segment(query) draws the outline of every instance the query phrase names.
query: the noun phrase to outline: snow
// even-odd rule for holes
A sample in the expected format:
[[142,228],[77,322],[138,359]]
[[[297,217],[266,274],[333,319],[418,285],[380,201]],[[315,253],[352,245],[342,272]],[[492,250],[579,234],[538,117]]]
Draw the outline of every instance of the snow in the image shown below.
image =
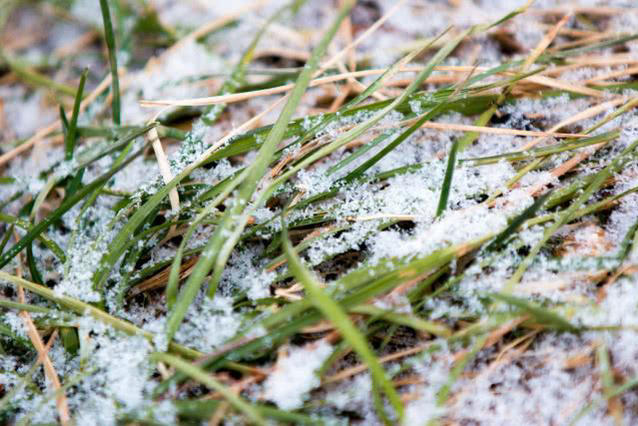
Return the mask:
[[300,348],[291,349],[283,358],[279,358],[274,367],[274,371],[270,374],[264,383],[264,398],[274,402],[280,409],[291,410],[300,408],[307,397],[307,393],[320,384],[319,378],[314,374],[332,352],[332,346],[324,341],[323,341]]
[[56,118],[56,114],[54,109],[46,104],[44,97],[41,93],[29,94],[21,87],[0,86],[0,97],[3,101],[2,111],[4,115],[2,122],[7,124],[0,134],[3,140],[8,141],[16,138],[23,139],[32,135],[35,131],[48,124]]
[[[501,362],[497,361],[476,376],[457,385],[462,389],[459,397],[450,409],[453,419],[459,422],[483,419],[488,415],[490,419],[490,424],[498,425],[519,424],[541,425],[550,424],[564,424],[574,417],[588,399],[595,384],[591,376],[582,369],[570,370],[565,367],[565,362],[569,355],[578,352],[574,346],[580,346],[576,338],[549,335],[541,339],[532,350],[518,356],[518,362]],[[609,418],[605,418],[601,407],[595,407],[580,421],[584,424],[614,424]]]
[[205,353],[210,352],[235,335],[241,325],[241,317],[232,312],[232,307],[231,300],[221,297],[217,297],[212,300],[207,297],[202,297],[194,302],[194,308],[190,309],[184,323],[175,337],[177,341],[191,346]]
[[[230,256],[214,299],[206,297],[206,285],[193,301],[174,341],[209,355],[239,336],[260,337],[270,332],[259,323],[283,305],[268,302],[277,289],[294,284],[285,263],[270,271],[267,267],[280,252],[273,242],[281,230],[279,215],[290,196],[300,194],[298,202],[336,189],[336,196],[290,211],[286,223],[323,219],[318,225],[292,228],[296,244],[323,226],[320,236],[300,253],[306,265],[322,273],[329,289],[345,272],[427,256],[440,249],[497,233],[534,201],[530,192],[541,185],[557,189],[596,172],[638,137],[638,119],[633,111],[608,123],[594,134],[620,127],[622,136],[580,163],[577,169],[559,179],[550,172],[575,153],[558,154],[521,179],[514,189],[506,188],[522,164],[502,161],[484,167],[461,161],[455,169],[446,212],[435,217],[452,143],[464,133],[421,128],[367,171],[366,178],[404,166],[420,167],[380,181],[367,180],[345,183],[339,180],[377,154],[401,133],[398,123],[426,111],[423,101],[411,100],[403,113],[391,112],[354,144],[366,144],[385,131],[390,137],[334,174],[326,172],[361,146],[344,147],[301,171],[275,193],[272,203],[252,209],[255,226],[264,226],[237,246]],[[533,261],[514,294],[552,309],[577,325],[623,329],[575,334],[542,331],[506,351],[505,345],[535,330],[523,325],[471,361],[453,385],[447,404],[436,403],[439,390],[448,383],[454,357],[467,346],[431,340],[443,349],[386,363],[388,373],[414,374],[420,380],[400,389],[406,396],[406,425],[419,424],[432,420],[457,424],[566,424],[589,402],[595,403],[580,421],[584,424],[613,424],[601,391],[598,367],[591,357],[592,348],[604,342],[621,382],[636,377],[636,329],[638,325],[635,265],[638,249],[622,262],[614,257],[636,218],[637,193],[625,195],[609,212],[589,215],[563,227]],[[160,380],[148,355],[169,348],[165,336],[168,308],[161,288],[115,304],[114,297],[128,272],[133,272],[127,285],[139,283],[141,269],[170,265],[179,241],[165,241],[161,231],[140,242],[141,257],[126,265],[117,262],[105,285],[106,311],[155,334],[153,341],[120,333],[94,319],[77,316],[60,319],[77,325],[81,342],[80,355],[71,357],[57,341],[49,353],[64,384],[77,379],[67,394],[76,424],[116,424],[126,418],[160,424],[175,424],[178,420],[171,400],[152,396]],[[129,215],[160,188],[161,180],[154,157],[142,154],[104,185],[133,201],[127,210],[114,210],[123,197],[102,195],[81,215],[77,205],[46,233],[65,250],[67,261],[63,264],[39,243],[33,246],[36,263],[54,293],[95,304],[103,298],[91,282],[101,259]],[[248,13],[237,22],[203,40],[184,43],[140,70],[129,52],[120,52],[121,66],[130,66],[122,80],[124,123],[141,126],[157,111],[139,107],[140,99],[172,99],[208,96],[231,70],[259,24],[283,2],[274,0],[263,10]],[[240,394],[284,409],[343,419],[355,412],[362,424],[379,424],[372,398],[370,375],[364,373],[322,387],[317,371],[336,348],[325,339],[305,333],[260,354],[254,365],[269,372],[265,380]],[[474,263],[454,262],[450,268],[461,274],[452,291],[410,302],[404,293],[375,299],[378,308],[444,322],[455,329],[492,313],[484,294],[502,290],[530,248],[542,239],[547,223],[523,228],[496,254],[480,250]],[[356,52],[364,67],[386,66],[411,48],[413,41],[435,36],[452,24],[459,30],[500,17],[525,1],[484,0],[459,2],[458,9],[443,1],[410,1]],[[67,175],[77,163],[64,161],[58,135],[11,161],[2,172],[17,182],[0,185],[1,212],[13,215],[45,186],[41,174],[52,168],[58,178]],[[27,138],[57,118],[57,100],[44,90],[11,83],[0,86],[3,143]],[[254,116],[277,97],[271,95],[228,106],[214,126],[196,119],[185,141],[163,141],[173,175],[180,172],[229,131]],[[545,130],[600,102],[598,98],[559,96],[518,98],[499,107],[500,121],[494,127]],[[312,46],[335,14],[331,2],[307,2],[295,17],[287,18],[265,35],[258,48],[280,47],[309,50],[281,34],[296,34]],[[255,161],[254,150],[197,168],[183,186],[180,232],[205,205],[196,197]],[[155,0],[147,5],[158,11],[160,21],[180,35],[249,3]],[[50,39],[18,53],[34,62],[92,27],[101,28],[99,9],[89,1],[75,0],[70,12],[74,18],[54,28]],[[32,376],[36,390],[26,387],[13,400],[18,420],[33,414],[31,422],[55,422],[56,406],[44,389],[46,381],[40,369]],[[467,159],[517,151],[533,139],[524,137],[482,134],[458,156]],[[469,65],[464,59],[479,45],[478,64],[491,66],[526,55],[504,56],[495,40],[482,35],[458,49],[445,63]],[[553,23],[552,19],[533,14],[515,18],[505,26],[525,51],[534,47]],[[35,359],[27,349],[24,354],[0,356],[0,386],[12,390]],[[588,204],[638,187],[638,163],[632,158]],[[307,92],[295,114],[306,131],[322,119],[316,110],[335,89],[315,88]],[[185,246],[196,257],[213,233],[221,210],[233,204],[229,198],[200,225]],[[319,144],[331,143],[350,127],[371,118],[372,112],[361,112],[335,120],[318,135]],[[103,77],[108,72],[100,55],[61,66],[54,77],[69,84],[81,64],[92,63],[91,75]],[[636,8],[600,21],[596,30],[625,33],[638,22]],[[357,35],[375,14],[387,11],[395,1],[360,2],[353,23]],[[81,116],[81,125],[110,127],[103,96]],[[533,9],[566,5],[627,7],[627,1],[580,0],[575,2],[536,1]],[[621,67],[582,67],[562,74],[561,79],[579,82]],[[115,156],[109,155],[87,167],[82,184],[88,183],[112,167]],[[26,339],[23,322],[14,311],[1,310],[1,324]],[[634,390],[622,396],[626,424],[635,423],[638,398]],[[78,157],[108,148],[111,140],[93,138],[81,141]],[[573,133],[592,127],[611,110],[561,129]],[[450,112],[434,120],[443,123],[473,124],[476,118]],[[55,192],[41,214],[57,206],[64,194]],[[585,353],[589,361],[575,368],[566,367],[570,360]],[[29,294],[27,302],[56,309],[54,305]],[[198,390],[170,391],[180,398],[199,396]],[[260,126],[274,122],[281,111],[280,107],[263,119]],[[629,268],[613,282],[599,289],[620,268]],[[568,28],[583,30],[588,25],[573,18]],[[302,147],[293,144],[283,154],[296,156]],[[118,23],[126,33],[132,24],[130,16]],[[505,192],[491,205],[483,201],[496,192]],[[627,43],[629,54],[636,57],[638,42]],[[380,357],[399,349],[392,346],[379,348]],[[29,14],[24,20],[25,27],[40,19]],[[608,273],[600,282],[590,276],[602,271]],[[2,270],[15,274],[16,260]],[[265,81],[249,72],[248,83]],[[408,217],[397,225],[385,227],[397,217]],[[158,221],[175,217],[161,210]],[[547,137],[539,147],[560,142]],[[16,200],[4,206],[4,200],[20,192]],[[637,91],[625,90],[622,95],[635,98]],[[411,343],[423,344],[424,338],[418,334]],[[196,83],[201,77],[211,78],[207,85]],[[262,61],[250,67],[270,68]],[[346,358],[337,367],[352,366]],[[353,261],[340,260],[354,252]],[[339,35],[334,47],[345,44]],[[252,358],[238,360],[252,366]],[[429,59],[426,52],[416,63]],[[561,35],[560,44],[571,40]]]

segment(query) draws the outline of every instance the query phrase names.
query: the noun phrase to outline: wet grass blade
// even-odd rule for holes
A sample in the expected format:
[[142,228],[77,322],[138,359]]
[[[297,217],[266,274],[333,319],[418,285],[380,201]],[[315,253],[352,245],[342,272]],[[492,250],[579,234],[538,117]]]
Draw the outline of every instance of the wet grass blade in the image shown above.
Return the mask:
[[426,332],[436,336],[444,337],[448,337],[452,334],[448,328],[441,324],[430,321],[424,320],[413,315],[398,314],[390,310],[387,310],[370,305],[363,305],[348,310],[352,313],[369,315],[377,319],[382,319],[397,324],[409,327],[415,330]]
[[[33,225],[27,221],[4,213],[0,213],[0,222],[8,223],[12,224],[9,230],[5,235],[2,244],[0,244],[0,252],[2,252],[8,241],[13,231],[13,227],[16,226],[29,232]],[[60,246],[43,232],[36,237],[62,262],[66,261],[66,257],[64,252]]]
[[9,57],[0,47],[0,62],[5,61],[11,70],[28,84],[35,87],[43,87],[63,95],[74,97],[76,95],[76,91],[71,87],[55,81],[40,73],[31,69],[19,59]]
[[537,158],[574,150],[609,141],[616,138],[620,135],[620,130],[614,130],[591,137],[583,138],[576,141],[569,141],[545,147],[534,149],[527,151],[518,151],[491,156],[485,157],[480,157],[468,159],[461,159],[460,162],[472,162],[475,166],[493,164],[503,159],[510,161],[518,161]]
[[27,246],[26,252],[27,256],[27,263],[30,273],[32,281],[39,284],[43,284],[44,282],[41,274],[37,266],[35,259],[33,255],[33,242]]
[[8,229],[6,229],[2,239],[0,242],[0,255],[2,254],[8,242],[12,235],[15,228],[15,223],[11,223],[11,224]]
[[[207,421],[213,416],[219,405],[219,401],[204,399],[198,399],[196,400],[179,400],[174,402],[175,407],[180,417],[194,420]],[[253,404],[253,407],[264,417],[289,424],[314,425],[322,425],[327,423],[322,418],[315,415],[307,415],[294,412],[281,410],[262,404]]]
[[632,35],[621,36],[613,39],[591,44],[586,46],[563,50],[542,55],[538,60],[540,62],[549,62],[558,59],[566,58],[580,55],[605,48],[623,44],[638,39],[638,34],[630,34]]

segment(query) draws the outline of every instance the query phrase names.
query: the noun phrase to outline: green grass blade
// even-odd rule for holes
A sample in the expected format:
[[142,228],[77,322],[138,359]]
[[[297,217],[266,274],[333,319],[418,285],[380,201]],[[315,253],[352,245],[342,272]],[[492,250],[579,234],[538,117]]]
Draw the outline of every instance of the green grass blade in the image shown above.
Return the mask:
[[82,97],[86,80],[88,73],[88,69],[85,69],[81,75],[79,85],[75,97],[71,120],[68,124],[64,142],[65,150],[65,159],[70,161],[73,157],[73,153],[75,148],[77,132],[77,124]]
[[0,255],[2,254],[9,240],[13,234],[13,232],[15,228],[15,223],[11,223],[11,224],[7,230],[6,228],[6,230],[1,241],[0,242]]
[[539,323],[552,328],[563,331],[568,331],[573,332],[578,331],[578,328],[562,317],[554,312],[530,302],[528,300],[516,297],[509,294],[501,293],[492,293],[488,295],[493,299],[501,301],[518,308],[528,313]]
[[212,376],[198,367],[179,358],[165,353],[153,353],[150,358],[157,362],[162,362],[171,366],[222,395],[231,405],[244,414],[251,422],[251,424],[266,425],[265,421],[259,412],[253,406],[217,380]]
[[344,338],[367,365],[373,380],[378,389],[382,389],[388,398],[396,413],[400,422],[402,421],[404,409],[400,397],[387,377],[378,359],[369,346],[367,341],[340,306],[324,291],[308,269],[304,266],[296,253],[288,237],[285,224],[282,224],[283,232],[283,244],[290,268],[297,280],[303,285],[306,295],[327,320],[331,321]]
[[[179,400],[174,402],[177,411],[179,416],[189,419],[204,421],[210,420],[219,406],[219,401],[213,400],[198,399],[196,400]],[[317,425],[322,425],[326,423],[320,417],[307,415],[288,411],[281,410],[262,404],[253,404],[254,408],[265,417],[288,424]]]
[[486,250],[492,250],[500,248],[505,241],[524,223],[529,219],[533,217],[542,206],[551,194],[551,190],[536,199],[532,205],[528,207],[520,214],[515,217],[508,225],[486,248]]
[[613,130],[591,137],[584,138],[574,141],[569,141],[544,147],[534,149],[527,151],[516,151],[492,156],[471,158],[467,159],[460,159],[461,163],[470,161],[475,165],[484,165],[493,164],[503,159],[510,161],[518,161],[537,158],[583,148],[601,143],[607,142],[618,137],[621,130]]
[[451,335],[451,331],[444,325],[430,321],[424,320],[413,315],[398,314],[390,310],[387,310],[370,305],[363,305],[347,310],[352,313],[363,314],[368,315],[391,322],[409,327],[417,330],[426,332],[439,337],[448,337]]
[[611,367],[611,363],[608,350],[605,344],[602,344],[597,347],[596,356],[598,363],[600,371],[600,380],[602,385],[603,391],[603,395],[608,398],[613,390],[614,386],[614,374]]
[[[27,221],[4,213],[0,213],[0,222],[10,223],[12,226],[6,234],[0,247],[0,253],[2,252],[9,239],[12,234],[13,226],[16,226],[29,232],[32,226],[32,224]],[[62,262],[66,261],[66,257],[64,252],[60,246],[43,232],[36,237]]]
[[112,88],[112,112],[114,124],[118,126],[121,124],[121,109],[120,92],[118,71],[116,46],[108,0],[100,0],[100,4],[103,20],[105,41],[107,45],[108,50],[111,76],[112,80],[111,84]]
[[75,89],[62,83],[57,82],[25,65],[22,60],[12,58],[5,54],[5,53],[0,47],[0,60],[6,62],[13,72],[28,84],[35,87],[43,87],[63,95],[74,97],[76,93]]
[[623,44],[638,39],[638,34],[632,34],[628,35],[622,36],[613,39],[580,47],[553,52],[544,54],[540,56],[538,62],[549,62],[553,60],[566,58],[580,55],[605,48]]
[[328,169],[326,173],[328,176],[333,174],[343,168],[375,147],[393,135],[391,132],[385,132],[380,135],[370,142],[363,145],[350,155]]
[[455,140],[450,151],[447,164],[443,182],[439,199],[437,207],[436,216],[442,215],[445,210],[447,206],[448,201],[451,188],[454,170],[456,166],[456,159],[460,144],[458,140]]
[[27,263],[29,271],[30,272],[32,281],[39,284],[43,284],[44,282],[41,274],[37,266],[35,259],[33,255],[33,242],[26,247]]

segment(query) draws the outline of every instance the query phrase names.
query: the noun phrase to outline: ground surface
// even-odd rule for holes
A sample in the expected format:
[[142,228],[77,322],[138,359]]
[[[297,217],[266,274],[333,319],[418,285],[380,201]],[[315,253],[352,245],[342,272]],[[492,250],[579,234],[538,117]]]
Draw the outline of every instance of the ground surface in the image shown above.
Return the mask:
[[638,174],[637,141],[638,9],[632,1],[405,0],[318,1],[113,0],[105,2],[111,19],[105,19],[98,0],[0,1],[0,424],[238,424],[271,423],[499,425],[630,424],[638,423]]

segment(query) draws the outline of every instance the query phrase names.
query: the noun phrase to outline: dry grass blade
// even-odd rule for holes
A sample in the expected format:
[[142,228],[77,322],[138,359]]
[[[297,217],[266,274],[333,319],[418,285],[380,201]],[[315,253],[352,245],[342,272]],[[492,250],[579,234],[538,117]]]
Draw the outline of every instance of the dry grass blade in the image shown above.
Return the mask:
[[568,21],[571,17],[571,14],[566,14],[543,38],[536,46],[526,59],[521,68],[523,70],[527,70],[530,66],[536,62],[536,61],[550,45],[558,34],[560,30]]
[[[622,104],[627,101],[627,98],[616,98],[616,99],[600,103],[580,112],[579,113],[564,120],[555,125],[548,130],[550,132],[555,132],[574,123],[596,116]],[[545,137],[532,140],[523,147],[522,150],[527,150],[535,146],[539,143],[545,140]]]
[[[327,377],[322,380],[322,384],[325,385],[341,381],[351,377],[355,375],[360,374],[368,370],[368,366],[365,364],[360,364],[346,369],[332,376]],[[407,349],[390,354],[379,358],[379,363],[385,363],[398,360],[402,358],[409,357],[429,349],[432,345],[425,345]]]
[[[152,127],[148,133],[148,138],[151,142],[160,171],[165,184],[167,184],[174,178],[167,158],[162,146],[156,127]],[[169,193],[169,199],[173,213],[178,213],[180,205],[178,191],[177,193],[177,188],[173,188]],[[160,115],[165,111],[161,110],[146,124],[151,124],[157,120]]]
[[[505,135],[520,136],[552,137],[559,138],[580,138],[585,137],[588,135],[577,133],[543,132],[502,128],[458,124],[433,122],[432,122],[426,122],[421,127],[439,130],[460,131]],[[413,120],[409,122],[402,122],[402,124],[410,124]]]
[[[45,346],[39,333],[28,311],[21,311],[20,316],[24,322],[26,328],[26,332],[30,340],[38,354],[38,361],[43,363],[45,375],[49,380],[54,391],[59,391],[62,387],[56,370],[48,354],[49,349]],[[63,426],[71,424],[71,418],[67,399],[65,393],[62,391],[56,399],[56,405],[58,410],[60,422]],[[25,304],[25,296],[23,286],[18,286],[17,290],[19,303]],[[21,277],[22,273],[22,269],[20,265],[17,269],[18,276]],[[55,336],[52,336],[48,344],[52,344]],[[16,240],[19,238],[16,233]]]
[[[39,333],[28,312],[22,311],[20,315],[24,322],[27,330],[27,334],[37,352],[39,357],[42,361],[45,373],[52,385],[53,390],[57,391],[61,389],[61,384],[55,368],[48,355],[48,351],[45,346]],[[70,413],[68,403],[63,391],[56,399],[56,404],[58,409],[60,421],[62,425],[69,425],[71,421]],[[21,302],[24,302],[24,293],[22,289],[18,289]]]

